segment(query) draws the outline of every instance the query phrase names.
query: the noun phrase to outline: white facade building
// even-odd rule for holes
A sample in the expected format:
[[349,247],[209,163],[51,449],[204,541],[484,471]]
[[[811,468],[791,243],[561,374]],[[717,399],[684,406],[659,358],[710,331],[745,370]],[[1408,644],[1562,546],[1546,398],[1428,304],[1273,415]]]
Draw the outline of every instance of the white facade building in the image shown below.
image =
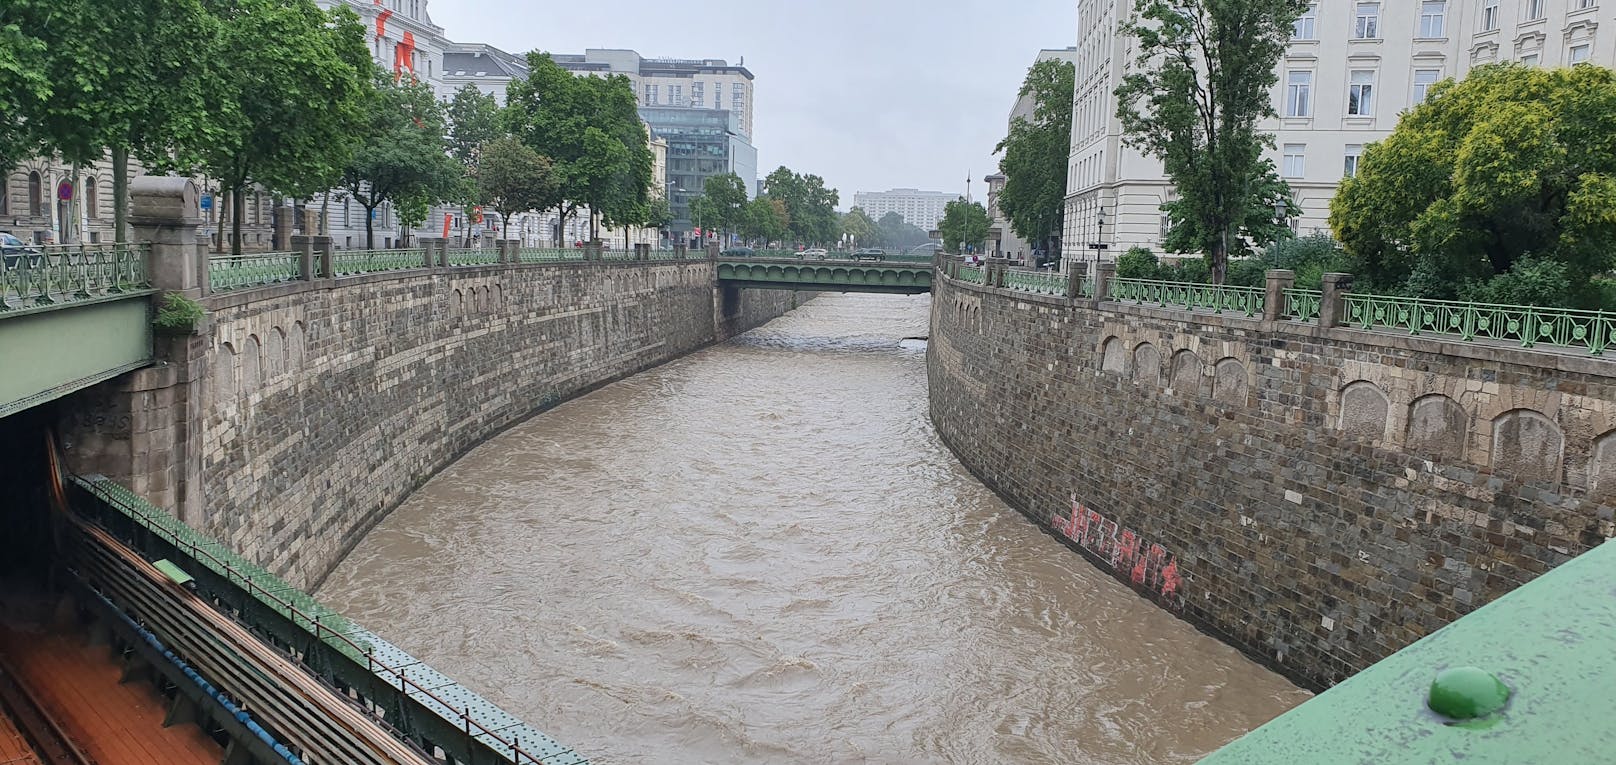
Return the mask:
[[[1021,260],[1031,254],[1033,246],[1018,237],[998,206],[998,199],[1008,181],[1007,177],[1001,174],[993,174],[983,179],[989,185],[988,200],[988,212],[992,221],[989,236],[988,248],[993,254]],[[1037,104],[1033,94],[1019,95],[1007,119],[1007,131],[1019,119],[1029,121],[1033,119]],[[1034,64],[1049,60],[1065,61],[1076,64],[1077,47],[1062,49],[1043,49],[1036,55]]]
[[[1270,158],[1289,185],[1301,213],[1289,223],[1301,234],[1328,230],[1329,203],[1342,176],[1352,174],[1364,146],[1388,136],[1402,112],[1421,101],[1432,83],[1463,75],[1476,65],[1514,60],[1537,66],[1562,66],[1589,61],[1616,66],[1616,0],[1320,0],[1297,23],[1271,96],[1278,116],[1261,126],[1275,136]],[[1137,245],[1159,251],[1167,220],[1160,208],[1174,193],[1159,162],[1123,145],[1114,92],[1136,57],[1131,42],[1118,28],[1132,13],[1133,0],[1079,0],[1077,71],[1063,253],[1068,266],[1094,259],[1091,242],[1109,245],[1103,256],[1109,260]]]
[[945,192],[925,191],[909,188],[902,188],[879,192],[859,192],[854,195],[854,204],[864,210],[873,220],[878,221],[888,213],[896,212],[902,215],[906,222],[928,231],[935,230],[943,217],[946,205],[961,198],[958,194]]

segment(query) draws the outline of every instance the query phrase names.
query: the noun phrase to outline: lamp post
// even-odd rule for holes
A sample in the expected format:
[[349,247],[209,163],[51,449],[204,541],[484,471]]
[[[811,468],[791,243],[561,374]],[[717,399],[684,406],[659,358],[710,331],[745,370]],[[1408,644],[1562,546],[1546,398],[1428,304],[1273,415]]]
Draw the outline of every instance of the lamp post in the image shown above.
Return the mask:
[[1106,223],[1105,218],[1105,210],[1102,205],[1097,214],[1097,227],[1098,231],[1096,241],[1090,243],[1089,248],[1094,251],[1095,255],[1094,263],[1096,271],[1100,260],[1102,252],[1108,249],[1108,245],[1103,240],[1103,231]]

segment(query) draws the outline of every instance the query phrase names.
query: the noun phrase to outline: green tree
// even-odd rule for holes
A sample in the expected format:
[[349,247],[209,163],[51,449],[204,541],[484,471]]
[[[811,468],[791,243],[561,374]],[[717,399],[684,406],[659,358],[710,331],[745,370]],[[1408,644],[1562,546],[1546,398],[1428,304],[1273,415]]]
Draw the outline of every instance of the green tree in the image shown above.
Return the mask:
[[505,135],[500,124],[500,109],[497,99],[492,94],[485,94],[474,85],[468,84],[457,91],[446,107],[445,116],[447,121],[449,154],[468,168],[474,168],[478,165],[485,145]]
[[463,167],[445,153],[443,109],[425,84],[393,81],[393,77],[376,69],[373,89],[368,95],[364,108],[364,119],[357,136],[359,140],[342,171],[341,185],[366,211],[366,248],[374,250],[373,212],[384,203],[409,200],[416,209],[462,196]]
[[1155,280],[1163,278],[1163,270],[1158,258],[1153,252],[1146,248],[1140,247],[1133,247],[1117,258],[1115,274],[1117,278]]
[[766,176],[763,191],[771,197],[780,200],[785,204],[789,221],[789,234],[800,243],[815,244],[830,244],[839,238],[839,216],[835,209],[840,202],[838,190],[826,188],[823,179],[816,175],[800,175],[783,166]]
[[591,219],[592,238],[597,238],[597,216],[617,225],[636,224],[649,219],[650,187],[654,170],[647,132],[638,115],[638,99],[626,77],[577,77],[557,65],[547,54],[529,54],[530,74],[509,84],[506,108],[501,112],[506,129],[554,163],[561,201],[556,206],[562,222],[585,206],[599,214]]
[[963,252],[967,247],[980,249],[986,239],[992,221],[981,204],[960,199],[947,203],[943,219],[939,226],[945,246],[948,250],[955,252]]
[[0,173],[6,173],[22,160],[37,153],[40,147],[36,118],[43,110],[54,90],[47,62],[48,43],[40,35],[42,28],[37,21],[40,14],[56,4],[37,0],[10,0],[0,6]]
[[841,228],[843,236],[850,239],[855,246],[865,247],[883,243],[884,238],[876,222],[870,218],[863,208],[855,206],[842,217]]
[[1376,289],[1421,296],[1609,308],[1594,277],[1616,268],[1616,98],[1616,72],[1591,65],[1549,69],[1503,64],[1476,68],[1462,81],[1435,86],[1426,101],[1404,116],[1390,137],[1366,148],[1356,177],[1345,180],[1332,204],[1331,226],[1355,262],[1355,272]]
[[782,240],[788,233],[789,217],[783,201],[760,195],[747,204],[745,218],[745,223],[741,228],[742,234],[746,237],[766,243]]
[[698,208],[700,212],[699,219],[704,229],[718,229],[728,233],[745,227],[748,215],[748,201],[745,183],[737,174],[730,173],[708,177],[705,181],[702,195],[692,203],[693,215]]
[[881,233],[881,244],[897,248],[910,248],[929,243],[931,239],[928,232],[906,221],[900,212],[889,212],[876,223]]
[[559,185],[551,162],[518,139],[508,136],[489,141],[480,148],[481,171],[477,179],[479,189],[476,196],[499,213],[508,232],[512,217],[523,212],[547,209],[559,204]]
[[1032,120],[1016,117],[1007,136],[994,150],[1003,154],[999,167],[1008,179],[998,198],[998,205],[1017,235],[1045,251],[1054,249],[1053,241],[1062,230],[1067,179],[1066,166],[1070,149],[1075,71],[1074,63],[1046,59],[1033,64],[1018,94],[1023,97],[1033,96],[1035,108]]
[[1223,282],[1231,253],[1242,253],[1290,234],[1275,210],[1290,210],[1289,190],[1262,151],[1272,146],[1272,136],[1258,131],[1258,121],[1275,116],[1270,93],[1277,80],[1274,70],[1287,45],[1295,21],[1309,4],[1307,0],[1143,0],[1123,29],[1139,43],[1136,65],[1117,89],[1118,115],[1128,145],[1161,160],[1180,197],[1162,206],[1172,224],[1163,246],[1176,253],[1199,252],[1207,256],[1214,282]]
[[206,0],[205,4],[221,21],[212,79],[206,84],[217,105],[213,118],[219,121],[219,136],[202,150],[203,168],[232,194],[232,249],[239,255],[245,190],[255,184],[279,194],[301,198],[335,187],[366,124],[366,106],[373,90],[371,78],[375,69],[366,45],[364,28],[351,10],[322,11],[309,0]]

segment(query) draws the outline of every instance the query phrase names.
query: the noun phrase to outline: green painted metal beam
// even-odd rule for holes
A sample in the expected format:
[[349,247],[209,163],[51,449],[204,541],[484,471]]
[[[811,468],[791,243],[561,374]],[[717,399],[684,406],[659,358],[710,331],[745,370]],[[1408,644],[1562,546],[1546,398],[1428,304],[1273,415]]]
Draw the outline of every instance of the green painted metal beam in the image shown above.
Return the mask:
[[41,308],[0,313],[0,359],[4,359],[4,373],[0,375],[0,417],[22,411],[151,363],[153,354],[150,318],[150,289],[116,296]]
[[921,294],[930,292],[934,271],[930,265],[925,266],[872,262],[817,262],[720,261],[717,276],[720,281],[752,288],[810,291],[865,292],[892,294]]
[[1465,762],[1469,765],[1519,765],[1527,763],[1602,763],[1616,761],[1616,718],[1610,709],[1616,654],[1616,542],[1607,542],[1389,657],[1202,760],[1213,765],[1260,765]]

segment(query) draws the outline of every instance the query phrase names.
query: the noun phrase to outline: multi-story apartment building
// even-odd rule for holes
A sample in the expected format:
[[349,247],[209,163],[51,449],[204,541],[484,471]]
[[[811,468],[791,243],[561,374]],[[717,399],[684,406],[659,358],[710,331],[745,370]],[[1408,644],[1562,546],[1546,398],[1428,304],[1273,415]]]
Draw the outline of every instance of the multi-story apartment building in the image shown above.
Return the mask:
[[896,212],[902,215],[906,222],[928,231],[935,230],[943,217],[946,205],[961,198],[960,194],[932,191],[924,191],[911,188],[899,188],[881,192],[859,192],[854,195],[854,205],[860,207],[874,220],[878,221],[888,213]]
[[722,59],[673,59],[645,58],[635,51],[616,49],[587,49],[583,54],[551,54],[557,65],[577,73],[621,74],[629,79],[639,96],[641,106],[648,108],[670,107],[729,111],[735,113],[738,134],[750,142],[753,138],[754,76],[744,65],[744,60],[734,66]]
[[[988,185],[988,212],[992,222],[989,233],[988,249],[990,253],[1015,259],[1023,259],[1031,253],[1033,246],[1016,235],[1009,221],[1003,214],[998,204],[998,199],[1009,179],[1003,174],[992,174],[983,179]],[[1007,131],[1018,119],[1032,121],[1037,105],[1036,98],[1031,94],[1019,95],[1010,112],[1007,124]],[[1043,49],[1036,55],[1034,64],[1050,60],[1063,61],[1075,64],[1077,53],[1076,46],[1063,49]]]
[[[1609,67],[1616,63],[1616,0],[1320,0],[1298,20],[1271,94],[1277,117],[1262,125],[1275,136],[1270,157],[1291,188],[1300,213],[1288,221],[1300,234],[1328,230],[1329,203],[1341,178],[1353,174],[1364,146],[1390,134],[1402,112],[1423,100],[1430,87],[1440,80],[1464,76],[1473,66],[1513,60],[1536,66],[1562,66],[1592,61]],[[1110,259],[1136,245],[1158,250],[1168,221],[1159,208],[1175,194],[1159,162],[1123,145],[1114,91],[1134,64],[1134,45],[1118,28],[1132,13],[1133,0],[1079,0],[1076,84],[1063,253],[1068,266],[1095,259],[1097,251]],[[1105,243],[1105,251],[1089,249],[1092,243]]]

